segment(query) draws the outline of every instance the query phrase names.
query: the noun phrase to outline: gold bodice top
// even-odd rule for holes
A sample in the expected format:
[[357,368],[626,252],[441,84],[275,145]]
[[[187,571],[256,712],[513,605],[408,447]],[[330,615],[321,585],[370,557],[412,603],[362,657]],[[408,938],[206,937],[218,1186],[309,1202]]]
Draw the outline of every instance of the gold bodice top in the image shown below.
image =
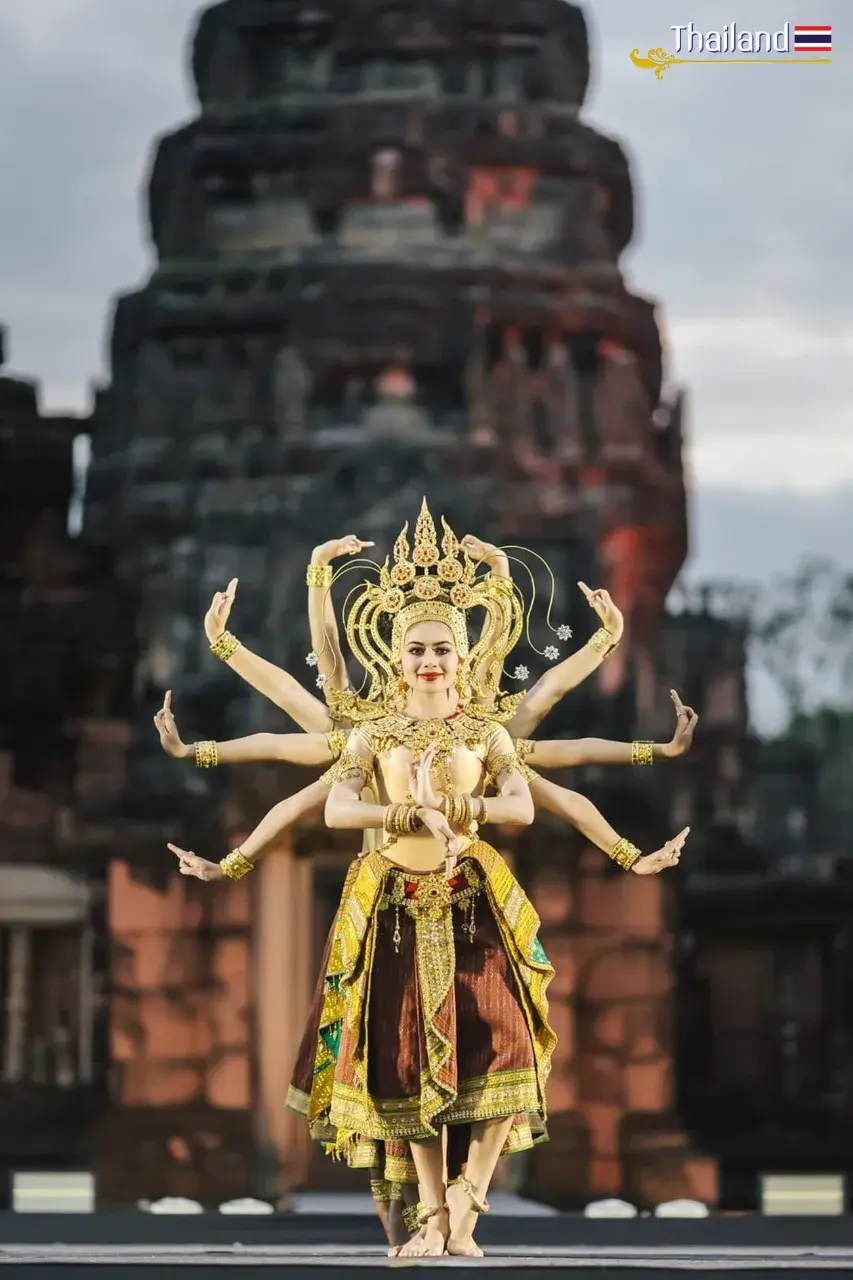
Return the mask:
[[[461,711],[446,719],[419,719],[401,714],[392,714],[362,725],[351,733],[346,748],[325,777],[329,785],[348,778],[358,778],[373,791],[380,805],[411,801],[410,784],[412,765],[429,746],[438,744],[432,774],[432,784],[438,794],[481,794],[487,781],[495,783],[500,776],[517,768],[518,762],[508,731],[496,721]],[[398,839],[385,854],[390,860],[414,870],[432,869],[442,863],[443,853],[440,843],[426,830],[415,835]]]

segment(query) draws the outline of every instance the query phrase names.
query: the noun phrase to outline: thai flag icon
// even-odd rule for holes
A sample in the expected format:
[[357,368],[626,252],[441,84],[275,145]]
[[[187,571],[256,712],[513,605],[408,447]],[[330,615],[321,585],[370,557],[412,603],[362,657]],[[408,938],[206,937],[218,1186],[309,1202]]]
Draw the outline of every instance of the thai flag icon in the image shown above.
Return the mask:
[[828,53],[832,51],[832,27],[828,25],[794,25],[794,52],[815,52]]

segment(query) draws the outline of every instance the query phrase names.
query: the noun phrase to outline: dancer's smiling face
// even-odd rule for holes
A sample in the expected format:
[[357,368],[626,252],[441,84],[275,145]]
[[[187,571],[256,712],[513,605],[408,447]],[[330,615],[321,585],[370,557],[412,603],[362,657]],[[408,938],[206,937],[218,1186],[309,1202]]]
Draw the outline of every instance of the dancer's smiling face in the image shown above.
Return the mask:
[[450,629],[445,623],[424,621],[414,625],[406,632],[401,658],[403,675],[409,687],[415,691],[438,692],[450,690],[454,687],[459,667],[459,655]]

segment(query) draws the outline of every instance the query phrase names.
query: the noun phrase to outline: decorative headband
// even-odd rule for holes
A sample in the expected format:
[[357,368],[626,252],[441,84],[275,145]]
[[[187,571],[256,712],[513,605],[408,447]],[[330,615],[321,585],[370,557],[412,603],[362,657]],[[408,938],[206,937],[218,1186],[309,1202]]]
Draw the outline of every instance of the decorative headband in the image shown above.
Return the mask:
[[[394,681],[394,663],[399,661],[407,631],[419,621],[438,621],[450,627],[460,658],[464,660],[475,700],[490,703],[500,694],[500,680],[506,658],[521,636],[524,623],[524,605],[511,579],[477,575],[477,567],[462,549],[454,532],[442,517],[443,537],[439,547],[435,525],[424,498],[415,529],[413,552],[408,541],[408,522],[395,542],[392,566],[388,558],[380,568],[378,584],[366,583],[356,589],[344,624],[352,653],[370,676],[369,701],[382,700]],[[483,609],[486,617],[479,639],[471,647],[465,614],[476,606]],[[390,644],[387,638],[389,618],[391,623]]]

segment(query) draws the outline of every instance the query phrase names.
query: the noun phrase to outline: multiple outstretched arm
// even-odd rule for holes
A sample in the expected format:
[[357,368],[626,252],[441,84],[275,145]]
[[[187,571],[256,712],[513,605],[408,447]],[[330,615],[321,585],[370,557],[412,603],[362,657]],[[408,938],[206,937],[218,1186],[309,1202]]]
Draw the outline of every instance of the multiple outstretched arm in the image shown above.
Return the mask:
[[[237,739],[208,743],[187,744],[180,738],[171,705],[171,691],[166,691],[163,706],[153,718],[164,752],[176,759],[192,759],[200,765],[227,764],[273,761],[308,766],[326,766],[336,757],[343,742],[335,744],[335,731],[286,734],[260,733]],[[215,750],[215,759],[203,751],[205,747]]]
[[[530,789],[536,806],[565,821],[576,829],[591,843],[610,856],[622,841],[618,833],[590,800],[578,793],[558,785],[547,779],[537,777],[531,780]],[[689,826],[655,852],[637,858],[629,868],[633,873],[643,875],[654,874],[676,864],[689,831]]]
[[[690,749],[699,719],[694,709],[683,704],[679,695],[674,689],[669,693],[676,713],[676,726],[671,740],[666,743],[619,742],[597,738],[544,740],[518,740],[518,747],[525,761],[534,768],[547,770],[590,765],[626,765],[678,758]],[[648,754],[638,758],[638,747],[643,747]]]
[[601,622],[601,627],[585,645],[542,675],[522,701],[508,726],[512,738],[528,738],[559,701],[596,671],[606,657],[621,641],[625,621],[606,590],[600,589],[594,591],[581,581],[578,585]]
[[[194,758],[197,764],[242,763],[271,760],[310,766],[326,766],[341,753],[344,735],[334,724],[326,706],[287,672],[239,645],[225,657],[229,667],[293,718],[305,732],[298,734],[259,734],[215,744],[184,745],[175,726],[170,691],[154,720],[163,748],[175,758]],[[606,592],[578,584],[603,625],[595,638],[542,676],[522,701],[508,727],[526,761],[538,769],[554,769],[591,764],[637,764],[637,744],[595,739],[532,741],[527,737],[562,698],[591,674],[622,638],[623,617]],[[533,820],[533,796],[542,807],[576,826],[592,842],[609,853],[619,836],[586,797],[537,777],[529,785],[515,769],[498,778],[499,795],[488,800],[488,820],[503,825],[525,825]],[[308,576],[308,613],[314,662],[323,687],[343,691],[349,684],[330,587],[332,561],[343,555],[353,555],[372,545],[350,535],[314,548]],[[365,830],[382,828],[386,807],[361,801],[362,782],[345,778],[331,787],[325,810],[327,825]],[[275,806],[240,850],[249,860],[293,821],[319,807],[326,796],[327,782],[318,782]],[[675,758],[690,748],[698,719],[692,708],[684,707],[676,691],[671,692],[677,716],[676,730],[669,744],[642,744],[649,754],[643,760]],[[446,820],[446,798],[427,794],[428,803],[418,805],[418,820],[444,841],[450,858],[461,834]],[[216,594],[205,618],[205,633],[212,646],[223,637],[236,593],[238,581],[233,578],[225,592]],[[461,546],[471,558],[487,564],[495,576],[510,577],[509,558],[498,548],[466,534]],[[658,851],[636,862],[631,869],[641,874],[662,869],[678,859],[685,832]],[[224,874],[218,865],[170,846],[180,857],[182,873],[213,879]],[[429,789],[428,752],[414,769],[413,787]],[[348,755],[359,748],[358,735],[353,734]]]
[[324,689],[343,691],[350,687],[349,679],[330,587],[333,561],[343,556],[357,555],[365,549],[374,546],[374,542],[364,542],[352,534],[317,546],[312,553],[308,573],[308,616],[312,651],[317,660],[316,669],[323,682]]
[[[623,630],[623,617],[605,590],[593,591],[582,583],[578,584],[609,635],[609,644],[603,644],[601,630],[592,640],[542,676],[524,698],[508,727],[513,738],[528,738],[558,701],[595,671],[609,651],[619,643]],[[309,572],[308,610],[312,649],[324,688],[341,691],[350,685],[329,583],[334,559],[355,554],[373,545],[351,534],[316,547],[312,553]],[[323,701],[306,691],[293,676],[241,645],[225,658],[229,666],[252,686],[286,712],[305,732],[322,733],[332,728],[332,719]],[[205,632],[211,646],[220,640],[225,632],[239,581],[234,578],[224,592],[216,594],[204,620]],[[467,534],[460,543],[470,558],[486,564],[495,576],[510,577],[509,559],[498,547]]]
[[[289,673],[249,650],[240,644],[223,660],[250,685],[284,711],[306,732],[323,733],[332,728],[332,720],[324,703],[312,695]],[[205,634],[212,647],[223,639],[239,581],[235,577],[228,585],[225,592],[216,593],[204,620]]]
[[[248,862],[254,864],[268,847],[286,830],[300,821],[321,812],[328,793],[327,785],[323,780],[319,780],[280,802],[271,809],[241,845],[240,852]],[[210,861],[170,843],[167,847],[178,857],[180,874],[208,881],[225,879],[225,872],[220,863]]]

